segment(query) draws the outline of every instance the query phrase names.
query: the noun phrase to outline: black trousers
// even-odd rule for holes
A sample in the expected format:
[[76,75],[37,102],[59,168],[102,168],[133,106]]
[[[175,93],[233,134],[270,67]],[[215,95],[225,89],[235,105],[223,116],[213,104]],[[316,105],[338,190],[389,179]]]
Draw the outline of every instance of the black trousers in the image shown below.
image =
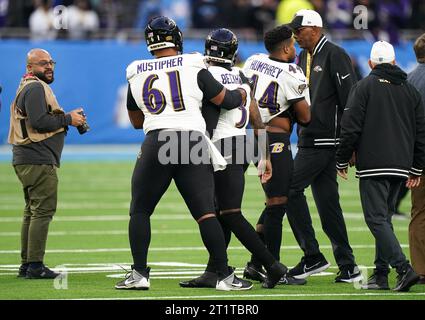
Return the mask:
[[365,220],[369,228],[375,239],[375,249],[376,251],[374,263],[377,269],[384,270],[388,270],[390,264],[393,268],[402,269],[407,262],[406,258],[393,230],[391,219],[395,209],[398,194],[401,186],[404,181],[402,178],[384,177],[382,178],[361,178],[359,184],[360,194]]
[[335,148],[329,148],[324,149],[314,148],[299,148],[299,149],[294,161],[294,169],[289,198],[287,212],[288,220],[297,241],[304,253],[306,257],[313,256],[320,253],[319,245],[316,239],[309,210],[304,191],[307,187],[311,186],[312,192],[320,218],[323,230],[331,242],[335,259],[339,267],[346,265],[351,265],[355,264],[352,248],[350,246],[345,223],[339,201],[335,154]]

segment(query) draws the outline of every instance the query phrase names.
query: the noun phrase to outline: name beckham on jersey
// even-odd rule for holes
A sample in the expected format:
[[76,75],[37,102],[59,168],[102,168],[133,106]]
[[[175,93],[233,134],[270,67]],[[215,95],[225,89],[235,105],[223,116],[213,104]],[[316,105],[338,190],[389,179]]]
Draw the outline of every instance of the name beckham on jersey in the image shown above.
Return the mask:
[[221,82],[223,85],[228,84],[242,84],[242,80],[241,80],[240,76],[232,74],[228,73],[230,74],[222,74],[221,77]]

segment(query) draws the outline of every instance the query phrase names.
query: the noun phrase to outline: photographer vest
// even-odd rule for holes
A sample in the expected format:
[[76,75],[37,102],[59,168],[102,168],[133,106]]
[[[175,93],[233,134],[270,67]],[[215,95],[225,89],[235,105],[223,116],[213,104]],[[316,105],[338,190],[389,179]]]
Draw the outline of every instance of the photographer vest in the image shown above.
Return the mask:
[[64,127],[51,132],[41,133],[34,129],[31,125],[27,115],[17,104],[18,96],[27,85],[36,82],[41,83],[44,89],[46,102],[49,114],[64,114],[63,110],[59,105],[53,92],[48,84],[32,75],[24,77],[21,81],[14,100],[11,105],[10,110],[10,127],[8,139],[8,143],[15,145],[25,145],[34,142],[39,142],[48,138],[60,132],[66,131]]

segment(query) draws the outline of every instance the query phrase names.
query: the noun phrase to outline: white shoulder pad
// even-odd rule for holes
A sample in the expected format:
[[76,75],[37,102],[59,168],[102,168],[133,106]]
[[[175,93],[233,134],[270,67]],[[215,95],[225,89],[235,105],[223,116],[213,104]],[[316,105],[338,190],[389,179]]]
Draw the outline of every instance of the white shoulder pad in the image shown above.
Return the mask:
[[135,60],[137,61],[134,61],[127,67],[126,72],[126,76],[128,82],[129,80],[137,74],[137,66],[140,64],[141,60]]
[[285,74],[290,75],[294,80],[298,80],[300,82],[305,82],[306,78],[303,71],[299,66],[294,63],[284,63],[284,68]]
[[192,52],[194,53],[183,54],[182,56],[184,60],[184,65],[189,67],[193,67],[202,69],[206,69],[208,66],[204,55],[203,55],[198,52]]

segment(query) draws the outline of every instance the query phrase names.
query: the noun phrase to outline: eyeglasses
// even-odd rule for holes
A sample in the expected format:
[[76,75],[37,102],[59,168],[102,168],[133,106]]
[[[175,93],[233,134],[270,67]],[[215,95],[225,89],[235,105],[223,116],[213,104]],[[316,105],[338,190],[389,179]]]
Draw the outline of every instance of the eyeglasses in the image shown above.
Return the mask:
[[33,65],[37,65],[41,67],[46,67],[47,65],[51,65],[53,68],[56,64],[56,62],[52,60],[48,61],[42,60],[44,61],[42,61],[35,63],[30,63]]

